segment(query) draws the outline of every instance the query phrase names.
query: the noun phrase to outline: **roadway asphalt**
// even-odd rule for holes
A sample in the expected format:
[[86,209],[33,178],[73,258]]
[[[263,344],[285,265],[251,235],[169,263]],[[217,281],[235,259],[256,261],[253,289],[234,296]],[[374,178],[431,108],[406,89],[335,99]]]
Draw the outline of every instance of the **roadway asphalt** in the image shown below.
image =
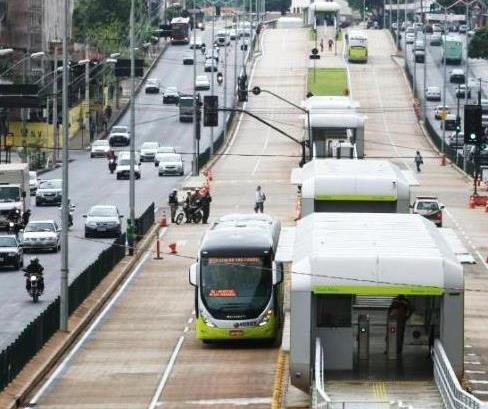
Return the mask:
[[[129,181],[116,180],[115,174],[109,174],[106,159],[90,159],[88,152],[75,150],[70,153],[72,161],[69,169],[70,199],[77,207],[74,214],[74,225],[70,231],[69,244],[69,254],[70,282],[98,257],[99,253],[113,242],[109,239],[84,239],[84,215],[91,206],[99,204],[115,204],[124,216],[128,216],[128,207]],[[9,345],[28,323],[37,317],[40,312],[59,294],[60,254],[36,254],[45,268],[45,277],[46,289],[38,304],[33,304],[25,289],[22,271],[0,270],[0,298],[2,302],[0,313],[0,350]],[[186,175],[191,172],[191,161],[193,150],[193,123],[179,123],[177,106],[162,105],[162,96],[141,92],[136,99],[136,150],[145,141],[156,141],[163,145],[173,146],[184,155]],[[149,77],[160,79],[163,87],[176,86],[180,92],[192,92],[193,76],[193,66],[182,64],[182,55],[190,50],[188,45],[171,45],[165,52]],[[136,216],[142,213],[152,201],[158,206],[166,206],[166,199],[171,189],[179,185],[185,177],[159,177],[153,163],[143,163],[141,167],[142,178],[136,181]],[[60,219],[60,210],[56,207],[36,207],[33,198],[31,220]],[[228,48],[228,68],[227,103],[230,107],[233,99],[234,59],[234,40]],[[202,128],[201,145],[201,153],[210,145],[210,128]],[[207,24],[207,30],[197,33],[208,46],[211,44],[211,26]],[[60,178],[62,173],[60,168],[43,175],[44,179]],[[198,61],[197,74],[203,74],[203,57],[197,49]],[[219,96],[219,105],[223,104],[223,87],[214,84]],[[119,124],[128,125],[129,121],[128,111],[121,119]],[[219,67],[223,70],[223,51],[221,49]],[[238,50],[238,65],[242,63],[242,51]],[[222,125],[214,131],[215,139],[219,135]],[[27,264],[32,255],[28,254],[23,261]],[[223,117],[220,113],[219,124],[223,124]],[[220,25],[216,23],[215,34]],[[211,73],[206,73],[210,79]],[[210,90],[203,93],[210,94]]]

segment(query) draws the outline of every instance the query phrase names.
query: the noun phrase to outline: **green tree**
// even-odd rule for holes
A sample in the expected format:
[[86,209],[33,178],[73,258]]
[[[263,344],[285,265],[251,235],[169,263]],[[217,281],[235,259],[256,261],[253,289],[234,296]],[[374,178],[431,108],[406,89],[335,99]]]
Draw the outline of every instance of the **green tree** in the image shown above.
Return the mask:
[[476,31],[470,41],[468,50],[468,54],[470,58],[479,58],[488,59],[488,26],[485,26],[480,29]]

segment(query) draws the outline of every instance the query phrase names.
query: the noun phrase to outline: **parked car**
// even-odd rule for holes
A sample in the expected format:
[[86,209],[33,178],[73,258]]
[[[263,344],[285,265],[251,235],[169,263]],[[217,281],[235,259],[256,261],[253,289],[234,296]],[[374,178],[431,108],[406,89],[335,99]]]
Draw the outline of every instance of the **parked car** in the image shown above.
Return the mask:
[[210,83],[208,78],[207,75],[199,75],[196,77],[195,86],[195,90],[199,91],[204,90],[209,90],[210,88]]
[[157,79],[151,78],[147,80],[144,89],[145,89],[145,93],[159,93],[160,89],[160,81]]
[[34,195],[35,195],[36,192],[38,188],[39,183],[37,173],[36,171],[29,171],[29,181],[30,193]]
[[[120,156],[117,161],[116,174],[116,176],[117,180],[124,179],[129,179],[130,175],[130,159],[127,157],[120,158]],[[135,178],[140,180],[141,176],[140,166],[138,162],[135,162],[134,166],[134,170]]]
[[442,119],[443,114],[447,114],[446,115],[450,114],[450,109],[448,106],[444,106],[440,105],[441,106],[437,106],[434,110],[434,113],[435,119],[439,119],[438,120]]
[[179,99],[179,94],[176,87],[168,87],[164,90],[163,95],[163,104],[177,104]]
[[38,221],[30,221],[25,228],[22,237],[21,244],[24,250],[24,251],[45,250],[56,252],[60,249],[60,235],[61,229],[55,220],[40,220]]
[[0,267],[12,267],[17,270],[23,267],[24,263],[23,258],[23,250],[16,236],[14,235],[0,235]]
[[434,32],[430,37],[430,38],[429,42],[431,46],[441,46],[442,44],[442,34],[439,32]]
[[465,74],[463,69],[453,69],[450,74],[450,82],[453,83],[460,84],[464,84],[465,82]]
[[62,179],[49,179],[40,181],[38,189],[36,193],[36,206],[47,205],[45,204],[56,205],[60,205],[62,198]]
[[140,152],[140,160],[143,161],[154,161],[157,151],[159,147],[159,143],[157,142],[144,142],[141,147]]
[[120,236],[122,231],[121,224],[122,214],[121,216],[116,206],[108,205],[97,205],[90,208],[89,212],[83,216],[85,219],[85,237],[109,236],[114,237]]
[[414,214],[419,214],[427,219],[431,221],[438,227],[442,227],[442,209],[445,207],[438,200],[436,196],[417,196],[415,202],[411,207]]
[[184,164],[181,155],[177,154],[161,154],[158,158],[159,163],[158,166],[158,176],[169,175],[184,175]]
[[441,99],[441,91],[440,87],[437,87],[431,86],[426,88],[426,94],[425,94],[427,101],[440,101]]
[[104,140],[102,139],[93,142],[90,149],[90,158],[105,157],[110,149],[110,145],[108,140]]
[[186,65],[193,65],[194,63],[194,53],[192,52],[188,52],[183,55],[183,64]]
[[466,96],[466,91],[467,93],[467,98],[471,98],[471,89],[464,84],[459,84],[457,88],[456,86],[455,94],[457,98],[465,98]]

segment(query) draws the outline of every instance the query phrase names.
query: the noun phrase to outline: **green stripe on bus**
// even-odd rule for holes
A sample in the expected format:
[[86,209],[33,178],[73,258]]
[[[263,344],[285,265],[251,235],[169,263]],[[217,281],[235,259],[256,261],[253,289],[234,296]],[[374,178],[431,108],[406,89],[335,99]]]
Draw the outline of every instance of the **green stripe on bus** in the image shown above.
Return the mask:
[[330,285],[317,285],[319,286],[314,286],[312,290],[314,294],[347,294],[358,295],[381,296],[395,296],[400,294],[407,295],[441,296],[445,292],[442,288],[430,286],[414,286],[416,285],[408,286],[352,286]]
[[395,201],[398,199],[392,195],[331,195],[319,194],[314,196],[314,199],[320,201]]

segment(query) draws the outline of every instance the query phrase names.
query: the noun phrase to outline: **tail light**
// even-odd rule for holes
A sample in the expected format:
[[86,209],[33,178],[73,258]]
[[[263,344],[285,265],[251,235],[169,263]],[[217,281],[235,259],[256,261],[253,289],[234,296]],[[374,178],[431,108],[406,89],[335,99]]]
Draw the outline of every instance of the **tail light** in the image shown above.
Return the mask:
[[438,220],[442,220],[442,213],[440,210],[436,215],[436,217]]

